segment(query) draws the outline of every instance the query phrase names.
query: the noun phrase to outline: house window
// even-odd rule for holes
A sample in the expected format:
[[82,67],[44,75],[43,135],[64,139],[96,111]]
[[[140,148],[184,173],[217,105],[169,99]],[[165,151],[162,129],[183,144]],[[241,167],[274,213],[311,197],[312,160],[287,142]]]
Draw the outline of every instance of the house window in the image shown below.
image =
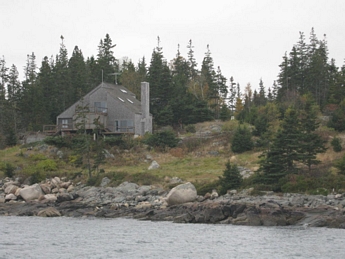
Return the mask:
[[116,121],[115,122],[115,126],[116,132],[129,132],[133,133],[134,131],[134,121],[132,120],[118,120]]
[[107,113],[107,103],[103,101],[99,102],[94,102],[95,112],[106,113]]
[[72,127],[72,119],[68,118],[64,119],[60,119],[60,123],[61,129],[71,129]]

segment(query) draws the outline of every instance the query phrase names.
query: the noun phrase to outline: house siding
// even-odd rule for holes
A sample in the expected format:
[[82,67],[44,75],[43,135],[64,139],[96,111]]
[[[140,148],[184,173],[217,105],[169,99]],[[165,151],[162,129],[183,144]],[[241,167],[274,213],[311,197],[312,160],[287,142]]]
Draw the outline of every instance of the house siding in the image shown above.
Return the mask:
[[[116,132],[116,121],[131,120],[134,127],[133,133],[137,135],[141,135],[148,131],[148,132],[152,132],[152,117],[149,113],[148,107],[147,106],[143,113],[141,109],[143,103],[141,103],[136,99],[132,93],[122,86],[114,85],[105,83],[100,85],[86,95],[80,100],[63,112],[57,117],[57,126],[62,119],[68,119],[75,118],[76,107],[79,105],[87,105],[92,111],[94,108],[94,102],[106,102],[107,106],[107,113],[101,118],[105,128],[112,132]],[[97,118],[97,114],[93,115],[89,114],[89,120]],[[149,97],[149,93],[145,91],[145,98],[150,98]],[[146,87],[148,92],[148,83],[144,83]],[[149,105],[148,99],[147,99],[145,104]],[[75,130],[75,123],[73,120],[73,127]]]

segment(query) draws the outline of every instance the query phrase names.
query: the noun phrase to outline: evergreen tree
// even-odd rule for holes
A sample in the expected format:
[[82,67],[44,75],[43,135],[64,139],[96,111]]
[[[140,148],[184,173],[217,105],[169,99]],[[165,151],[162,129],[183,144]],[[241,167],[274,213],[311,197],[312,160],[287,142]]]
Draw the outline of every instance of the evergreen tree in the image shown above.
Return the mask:
[[27,55],[27,61],[26,65],[24,69],[25,73],[25,79],[22,83],[23,91],[23,95],[22,100],[20,103],[20,108],[23,113],[23,120],[24,128],[29,131],[34,130],[41,130],[41,115],[40,111],[42,108],[42,97],[40,89],[37,86],[37,72],[36,57],[34,53],[30,54],[32,55]]
[[67,109],[73,102],[73,92],[71,89],[69,74],[68,65],[68,55],[67,50],[64,44],[64,38],[65,37],[61,36],[61,42],[60,46],[59,53],[56,58],[55,66],[53,69],[55,82],[54,93],[58,98],[57,100],[56,115]]
[[98,74],[98,78],[101,79],[106,82],[113,82],[114,78],[114,73],[119,71],[119,68],[117,63],[112,49],[117,45],[115,44],[113,45],[112,41],[108,33],[103,40],[101,39],[98,47],[97,62]]
[[266,93],[264,85],[262,79],[260,79],[259,86],[259,105],[262,106],[266,105],[267,100],[266,97]]
[[73,103],[78,100],[88,92],[87,83],[87,77],[86,66],[82,52],[78,47],[79,46],[75,46],[71,58],[69,59],[68,66],[69,75],[71,87],[71,102]]
[[45,56],[41,64],[38,75],[38,85],[42,92],[43,99],[42,102],[42,108],[41,110],[44,122],[44,123],[49,124],[55,124],[56,120],[56,116],[58,115],[60,110],[57,108],[59,107],[58,103],[60,99],[58,92],[56,88],[53,71],[53,66],[47,56]]
[[205,54],[205,56],[203,60],[201,70],[201,75],[204,77],[206,86],[202,89],[206,89],[205,93],[205,97],[207,98],[209,105],[210,109],[217,115],[217,111],[219,100],[219,94],[216,76],[216,71],[215,73],[213,59],[211,56],[209,45],[207,45],[207,50]]
[[231,165],[229,161],[225,164],[226,168],[223,172],[223,176],[219,177],[220,190],[220,194],[222,195],[226,194],[228,190],[235,189],[239,188],[241,185],[243,180],[238,168],[236,164]]
[[8,107],[9,107],[8,102],[6,99],[6,87],[8,79],[8,68],[6,67],[6,63],[4,57],[0,58],[0,148],[4,148],[6,145],[5,136],[7,133],[6,125],[8,125],[8,120],[9,122],[10,115]]
[[119,78],[120,83],[130,90],[132,92],[139,98],[140,98],[141,92],[140,83],[144,81],[142,76],[140,75],[139,71],[137,71],[134,65],[130,59],[129,62],[125,62],[122,66],[120,80]]
[[247,151],[249,151],[253,149],[253,143],[251,138],[252,136],[250,131],[247,127],[243,126],[239,126],[235,132],[231,142],[231,148],[233,152],[237,153],[241,153]]
[[309,95],[304,95],[304,108],[300,111],[301,113],[300,119],[301,123],[301,131],[299,139],[299,150],[300,156],[299,161],[308,166],[309,171],[311,170],[311,166],[315,165],[321,162],[315,158],[318,153],[322,153],[326,151],[325,145],[326,141],[323,140],[319,135],[315,133],[316,129],[319,127],[319,123],[317,121],[317,112],[318,108],[313,102],[313,98]]
[[96,86],[102,82],[102,80],[100,72],[99,67],[95,58],[93,57],[95,56],[90,56],[92,57],[87,58],[85,63],[86,63],[87,84],[87,92],[88,92],[94,88]]
[[188,43],[187,47],[188,49],[188,68],[189,66],[188,72],[189,70],[189,76],[191,80],[194,80],[196,77],[198,72],[197,69],[197,64],[194,55],[194,49],[193,51],[194,46],[192,45],[192,41],[191,39]]
[[152,113],[155,118],[155,122],[159,125],[164,125],[171,124],[173,116],[171,107],[168,107],[169,101],[172,96],[173,91],[172,86],[170,71],[165,60],[163,60],[163,56],[162,49],[160,46],[160,40],[158,36],[158,43],[157,47],[153,51],[150,65],[148,73],[148,80],[150,84],[150,93],[151,105],[150,109]]
[[147,66],[146,61],[144,56],[139,62],[138,64],[138,68],[137,70],[139,71],[137,71],[139,75],[140,81],[141,82],[147,81]]
[[11,111],[10,118],[11,116],[11,121],[8,125],[10,134],[9,140],[10,144],[7,145],[13,145],[17,142],[16,137],[17,132],[18,134],[18,128],[20,128],[21,115],[22,115],[19,108],[19,103],[21,102],[23,89],[18,77],[19,74],[15,65],[12,65],[10,71],[9,70],[7,89],[7,96],[9,107],[9,111]]
[[333,128],[338,131],[341,132],[345,130],[345,98],[339,105],[337,109],[333,112],[331,117],[327,125],[332,128]]
[[278,131],[276,136],[272,144],[269,149],[259,157],[263,158],[260,162],[260,168],[258,169],[259,175],[257,181],[266,184],[274,184],[278,183],[279,179],[283,177],[288,174],[295,172],[294,161],[299,161],[299,143],[298,138],[300,133],[299,128],[299,123],[297,114],[296,110],[290,108],[286,111],[284,119],[281,125],[281,129]]
[[232,115],[234,114],[234,110],[236,106],[235,107],[236,101],[236,93],[237,95],[236,88],[236,82],[235,84],[234,80],[232,76],[229,81],[230,81],[229,90],[229,94],[228,101],[231,112],[231,116]]
[[220,114],[219,118],[223,121],[229,120],[231,117],[231,112],[227,106],[228,105],[223,104],[221,107],[220,112]]
[[3,57],[1,58],[0,59],[0,100],[5,100],[6,94],[6,84],[8,80],[8,76],[7,74],[8,68],[6,67],[6,63],[4,57]]

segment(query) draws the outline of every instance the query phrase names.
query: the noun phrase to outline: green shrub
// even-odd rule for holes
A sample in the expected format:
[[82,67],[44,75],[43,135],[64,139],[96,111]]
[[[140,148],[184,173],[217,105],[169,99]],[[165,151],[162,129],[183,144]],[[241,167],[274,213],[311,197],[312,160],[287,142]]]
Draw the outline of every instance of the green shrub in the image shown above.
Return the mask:
[[99,185],[101,180],[100,181],[100,177],[97,173],[97,175],[89,177],[86,184],[88,186],[97,186]]
[[338,173],[345,175],[345,155],[340,159],[335,161],[334,165],[340,172]]
[[342,150],[341,139],[337,137],[334,137],[331,142],[331,144],[333,148],[334,151],[337,152],[341,152]]
[[196,131],[195,125],[191,124],[185,126],[185,131],[188,133],[195,133]]
[[34,161],[40,161],[45,160],[48,158],[44,155],[39,153],[35,154],[34,154],[29,157]]
[[169,147],[171,148],[176,147],[179,141],[179,139],[175,136],[174,132],[170,131],[163,131],[153,134],[146,135],[144,140],[142,141],[146,144],[153,147],[159,147],[163,149],[167,148],[165,147]]
[[109,147],[116,146],[120,147],[125,146],[124,139],[123,140],[122,136],[116,136],[112,137],[106,137],[104,141],[106,145],[107,146],[111,146]]
[[30,184],[40,183],[41,181],[45,180],[45,177],[43,173],[38,171],[33,172],[30,176]]
[[46,160],[39,161],[36,165],[36,168],[41,171],[56,171],[57,169],[57,164],[54,160],[50,159],[46,159]]
[[44,141],[46,144],[54,146],[58,148],[66,147],[70,147],[69,139],[65,138],[67,137],[57,136],[49,136],[44,139]]
[[219,181],[212,181],[214,182],[198,183],[193,183],[197,191],[197,194],[200,195],[204,196],[207,193],[211,193],[213,189],[218,191],[219,187]]
[[10,163],[6,163],[8,162],[0,164],[0,170],[4,171],[6,177],[12,178],[14,175],[15,166],[14,166]]

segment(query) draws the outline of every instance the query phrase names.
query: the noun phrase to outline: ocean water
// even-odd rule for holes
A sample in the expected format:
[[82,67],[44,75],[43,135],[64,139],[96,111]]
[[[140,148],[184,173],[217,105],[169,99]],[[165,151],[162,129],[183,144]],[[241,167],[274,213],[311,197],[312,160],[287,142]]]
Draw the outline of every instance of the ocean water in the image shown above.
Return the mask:
[[226,258],[320,258],[345,259],[345,230],[339,229],[291,227],[253,227],[226,225],[196,224],[176,224],[169,222],[155,222],[130,219],[68,218],[64,217],[54,218],[24,217],[0,217],[0,258],[123,258],[215,258],[219,259]]

